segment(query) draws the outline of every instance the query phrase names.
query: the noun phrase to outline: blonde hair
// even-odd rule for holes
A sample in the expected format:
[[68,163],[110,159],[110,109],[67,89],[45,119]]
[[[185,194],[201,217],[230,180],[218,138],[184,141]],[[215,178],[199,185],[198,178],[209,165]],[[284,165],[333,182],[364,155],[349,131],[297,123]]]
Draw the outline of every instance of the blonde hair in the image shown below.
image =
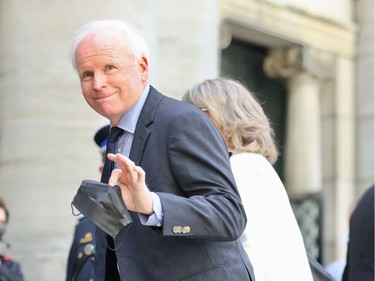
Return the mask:
[[262,155],[272,164],[276,163],[278,156],[278,151],[274,139],[274,132],[267,117],[264,112],[262,107],[254,95],[242,84],[238,81],[225,78],[219,78],[202,81],[204,82],[195,85],[186,91],[182,99],[186,102],[190,103],[208,112],[213,120],[220,126],[225,138],[229,139],[231,143],[228,144],[228,150],[234,154],[246,152],[257,153]]

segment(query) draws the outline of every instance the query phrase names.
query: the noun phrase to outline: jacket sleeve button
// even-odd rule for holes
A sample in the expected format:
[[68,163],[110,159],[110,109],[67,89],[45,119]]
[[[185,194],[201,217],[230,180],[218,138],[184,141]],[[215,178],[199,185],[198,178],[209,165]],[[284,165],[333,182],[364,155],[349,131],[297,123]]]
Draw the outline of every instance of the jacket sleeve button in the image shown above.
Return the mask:
[[174,232],[172,233],[179,234],[182,232],[182,227],[180,226],[174,226],[172,230]]
[[190,232],[191,229],[190,226],[184,226],[182,229],[182,233],[186,234]]

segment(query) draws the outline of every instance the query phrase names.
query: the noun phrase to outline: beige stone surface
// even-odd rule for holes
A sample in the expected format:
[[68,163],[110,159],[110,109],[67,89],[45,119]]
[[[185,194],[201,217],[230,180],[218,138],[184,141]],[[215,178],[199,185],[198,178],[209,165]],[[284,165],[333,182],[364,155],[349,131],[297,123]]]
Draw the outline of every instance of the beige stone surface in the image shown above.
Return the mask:
[[[350,205],[374,179],[374,40],[374,5],[372,0],[344,1],[250,0],[191,0],[187,1],[157,0],[133,1],[129,0],[65,1],[12,0],[0,2],[0,194],[8,203],[11,214],[11,222],[6,237],[12,243],[11,253],[21,262],[27,281],[60,281],[65,279],[66,261],[76,219],[71,214],[70,203],[81,181],[86,178],[98,179],[99,153],[92,139],[96,129],[107,122],[88,107],[81,96],[79,82],[69,62],[70,41],[76,29],[88,20],[107,18],[124,18],[142,31],[148,39],[151,49],[151,81],[159,90],[178,99],[192,83],[217,76],[220,72],[220,36],[225,33],[230,42],[231,36],[270,49],[293,46],[311,48],[334,58],[331,68],[321,69],[333,73],[329,78],[320,80],[317,107],[309,112],[319,118],[321,138],[316,133],[313,137],[321,140],[316,149],[322,153],[317,173],[312,175],[312,181],[321,180],[325,205],[324,230],[325,263],[344,255],[347,231],[347,212]],[[310,147],[307,140],[301,143],[302,155],[308,156]],[[222,22],[228,23],[227,33],[222,32]]]

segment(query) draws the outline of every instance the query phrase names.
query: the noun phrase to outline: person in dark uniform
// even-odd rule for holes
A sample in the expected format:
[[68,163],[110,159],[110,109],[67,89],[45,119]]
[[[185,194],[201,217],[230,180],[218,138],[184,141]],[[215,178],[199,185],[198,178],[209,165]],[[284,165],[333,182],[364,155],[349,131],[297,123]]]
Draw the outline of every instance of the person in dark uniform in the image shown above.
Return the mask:
[[5,253],[5,249],[8,249],[11,245],[3,239],[3,234],[5,233],[9,220],[9,213],[7,208],[3,199],[0,198],[0,242],[1,246],[0,255],[0,281],[25,281],[22,273],[20,264],[17,262],[11,259],[9,255]]
[[362,196],[358,202],[354,210],[350,220],[349,240],[347,252],[346,264],[342,279],[344,281],[374,281],[374,186],[372,184]]
[[[81,214],[79,220],[75,228],[74,236],[68,259],[68,263],[66,281],[91,281],[95,280],[95,272],[94,268],[95,256],[94,258],[95,250],[95,225],[88,219]],[[95,143],[99,146],[102,156],[102,163],[99,168],[100,173],[102,172],[104,163],[106,146],[109,134],[110,126],[108,125],[98,130],[94,137]]]

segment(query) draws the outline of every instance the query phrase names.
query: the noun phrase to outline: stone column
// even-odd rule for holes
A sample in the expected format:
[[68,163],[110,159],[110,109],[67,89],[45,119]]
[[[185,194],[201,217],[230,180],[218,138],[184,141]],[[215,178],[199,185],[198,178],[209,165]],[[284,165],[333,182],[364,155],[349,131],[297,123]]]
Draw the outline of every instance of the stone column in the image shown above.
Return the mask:
[[289,194],[296,195],[300,195],[310,193],[317,193],[322,190],[322,158],[320,112],[320,88],[322,75],[327,75],[326,71],[327,65],[320,59],[321,53],[316,50],[306,48],[294,47],[287,49],[279,49],[271,51],[264,64],[265,72],[271,77],[277,77],[287,79],[288,97],[286,145],[285,152],[285,184]]
[[216,77],[219,72],[219,60],[220,56],[219,41],[219,21],[218,0],[210,0],[200,1],[198,0],[188,1],[160,0],[157,6],[158,12],[157,20],[158,26],[155,32],[159,32],[156,57],[157,61],[157,67],[153,75],[154,86],[159,90],[166,94],[175,98],[180,99],[185,91],[194,84],[210,77]]
[[302,71],[292,76],[288,81],[288,104],[286,142],[285,172],[286,184],[290,193],[294,194],[315,193],[320,191],[322,187],[321,164],[320,122],[319,93],[319,83],[313,76],[306,72]]

